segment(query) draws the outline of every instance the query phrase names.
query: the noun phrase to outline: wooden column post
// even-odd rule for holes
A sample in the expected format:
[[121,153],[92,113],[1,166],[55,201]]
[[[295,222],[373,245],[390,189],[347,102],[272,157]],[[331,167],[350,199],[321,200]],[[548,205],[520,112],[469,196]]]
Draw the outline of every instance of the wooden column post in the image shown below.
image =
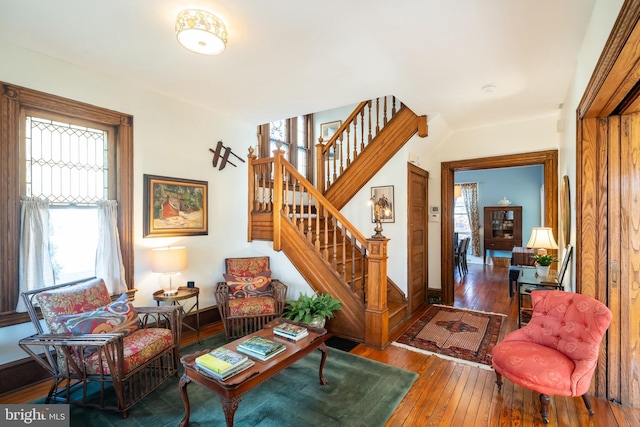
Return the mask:
[[273,249],[277,251],[281,251],[281,212],[283,205],[283,183],[284,179],[283,174],[283,165],[282,160],[285,152],[279,148],[273,152],[274,161],[273,165],[274,169],[273,174],[274,179],[273,192],[272,217],[273,221]]
[[252,222],[256,196],[255,194],[256,190],[255,185],[255,178],[254,161],[256,158],[253,147],[249,147],[248,162],[248,232],[247,234],[249,242],[253,241],[252,230]]
[[383,348],[388,344],[389,326],[389,315],[387,303],[387,244],[389,239],[385,238],[379,239],[372,239],[367,239],[369,248],[368,261],[368,272],[366,296],[367,296],[365,318],[365,343],[376,348]]

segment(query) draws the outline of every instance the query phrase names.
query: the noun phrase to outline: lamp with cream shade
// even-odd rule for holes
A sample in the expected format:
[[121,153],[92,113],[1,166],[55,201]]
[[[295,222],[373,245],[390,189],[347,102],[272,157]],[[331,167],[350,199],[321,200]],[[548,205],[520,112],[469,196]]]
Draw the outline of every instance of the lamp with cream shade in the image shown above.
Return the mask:
[[172,276],[187,268],[187,262],[186,247],[164,247],[162,248],[156,248],[152,250],[152,256],[151,261],[152,271],[156,273],[161,273],[169,276],[169,286],[167,287],[163,284],[162,288],[163,288],[165,296],[174,295],[178,292],[178,288],[172,286]]
[[545,254],[547,249],[558,249],[558,246],[553,235],[552,228],[548,227],[536,227],[532,229],[532,233],[530,238],[526,246],[528,248],[537,249],[537,253],[541,255]]
[[550,263],[558,260],[555,257],[549,256],[542,258],[549,258],[544,261],[538,258],[547,254],[547,249],[558,249],[558,246],[553,235],[553,230],[549,227],[538,227],[532,229],[532,233],[529,241],[526,246],[528,248],[532,248],[537,250],[537,260],[536,271],[539,276],[548,276],[549,273]]

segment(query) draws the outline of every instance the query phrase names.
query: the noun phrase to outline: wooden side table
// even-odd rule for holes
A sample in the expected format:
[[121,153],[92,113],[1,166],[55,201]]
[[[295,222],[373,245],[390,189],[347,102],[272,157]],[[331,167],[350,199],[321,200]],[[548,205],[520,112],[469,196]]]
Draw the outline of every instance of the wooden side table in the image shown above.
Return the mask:
[[[197,333],[198,342],[201,343],[200,336],[199,304],[199,288],[197,287],[190,288],[186,287],[179,287],[177,293],[172,295],[165,295],[163,290],[161,290],[154,292],[153,297],[159,307],[161,302],[168,302],[172,305],[179,305],[184,313],[182,324],[189,329]],[[191,313],[195,308],[196,320],[196,326],[195,328],[185,322],[186,316]],[[185,308],[187,304],[186,302],[182,304],[179,301],[187,300],[195,297],[195,302],[187,311]]]

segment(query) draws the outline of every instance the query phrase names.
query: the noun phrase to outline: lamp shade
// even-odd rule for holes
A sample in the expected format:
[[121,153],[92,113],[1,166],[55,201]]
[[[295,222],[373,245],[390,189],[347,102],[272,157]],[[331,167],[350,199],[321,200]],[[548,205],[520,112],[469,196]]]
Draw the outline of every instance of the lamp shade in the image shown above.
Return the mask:
[[179,43],[188,50],[205,55],[215,55],[223,52],[226,47],[228,33],[225,24],[218,17],[207,11],[194,9],[186,9],[179,13],[176,20],[176,36]]
[[152,250],[152,257],[151,264],[153,272],[169,274],[178,272],[187,269],[187,262],[186,247],[165,247],[163,248],[157,248]]
[[552,228],[548,227],[540,227],[536,228],[533,228],[531,236],[526,246],[527,248],[548,249],[558,249],[558,246],[555,240],[553,235]]

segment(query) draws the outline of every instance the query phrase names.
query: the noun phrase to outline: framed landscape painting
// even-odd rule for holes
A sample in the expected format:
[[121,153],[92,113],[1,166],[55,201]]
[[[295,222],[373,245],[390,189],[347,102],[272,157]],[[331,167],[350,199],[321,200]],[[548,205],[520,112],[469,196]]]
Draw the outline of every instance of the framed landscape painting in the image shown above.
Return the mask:
[[161,237],[203,235],[208,235],[208,182],[151,175],[145,174],[143,191],[144,237]]

